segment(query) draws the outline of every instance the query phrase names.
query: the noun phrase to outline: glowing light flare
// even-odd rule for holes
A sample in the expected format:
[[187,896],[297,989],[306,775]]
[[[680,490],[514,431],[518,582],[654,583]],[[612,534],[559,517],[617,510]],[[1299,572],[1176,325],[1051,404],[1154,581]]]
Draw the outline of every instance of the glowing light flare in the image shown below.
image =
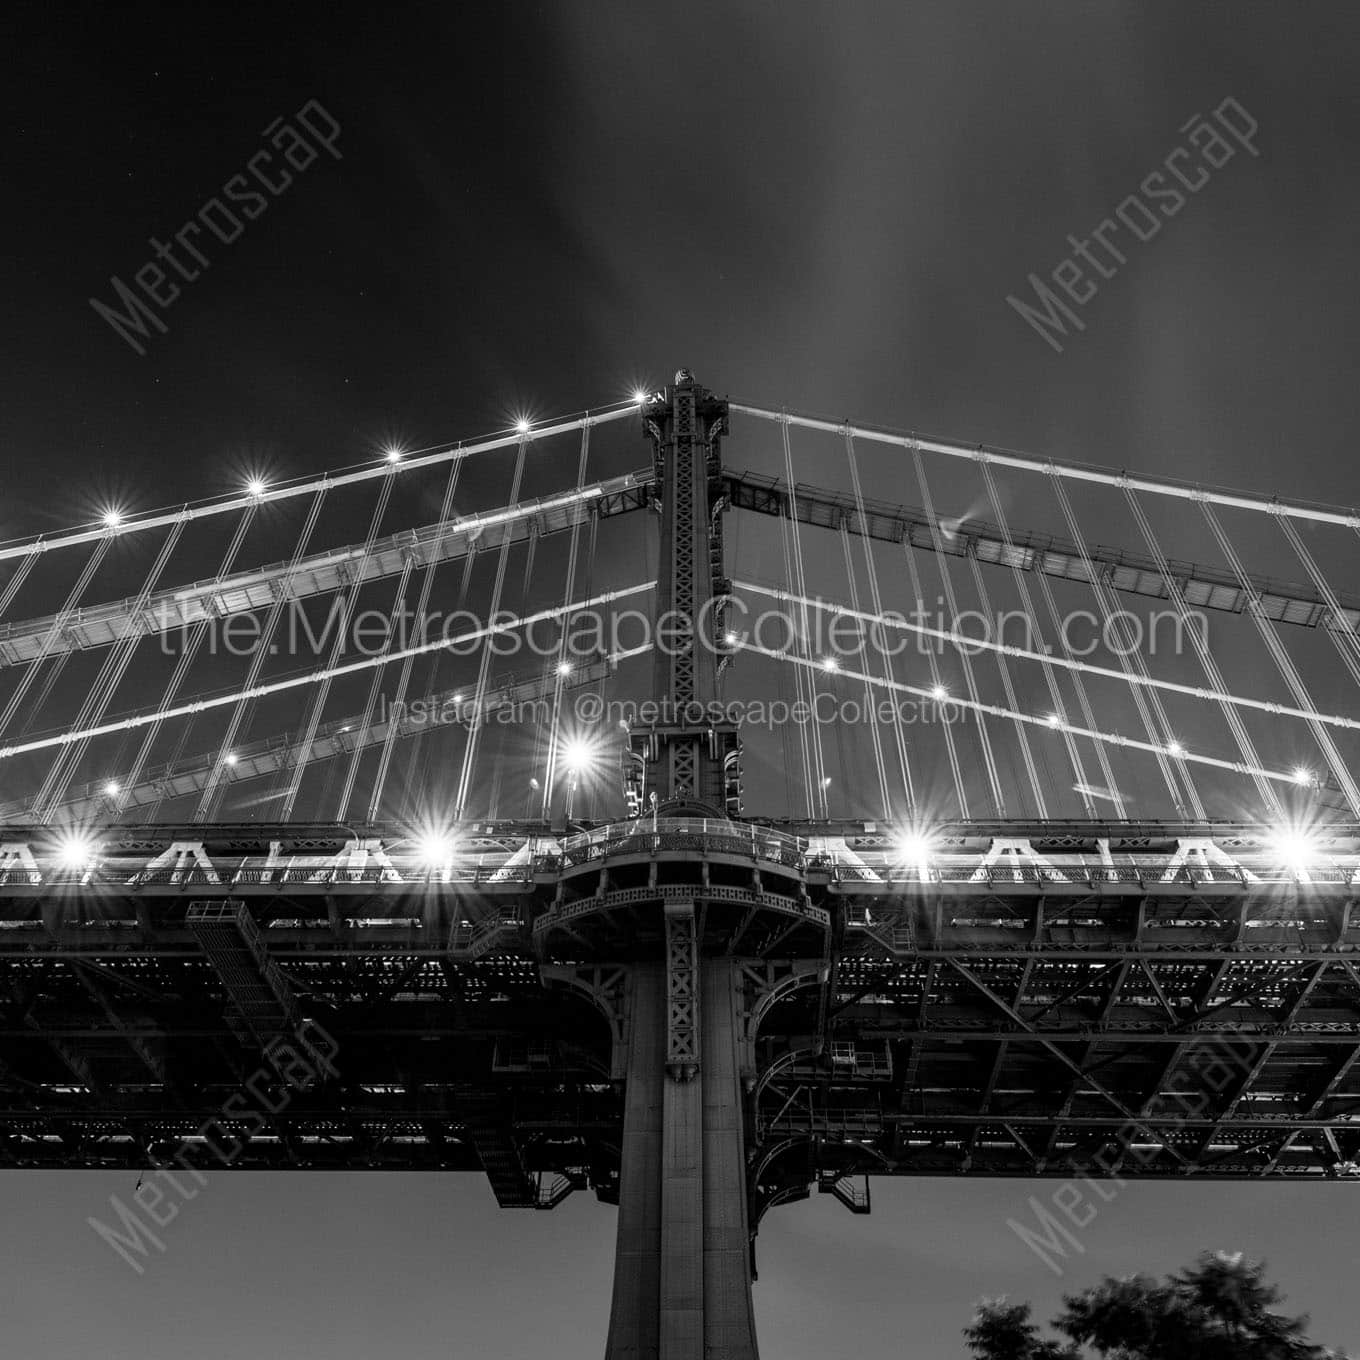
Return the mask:
[[929,862],[934,850],[932,839],[927,833],[908,828],[900,832],[895,841],[895,851],[900,862],[924,868]]
[[949,691],[944,685],[937,685],[932,688],[931,694],[932,698],[938,702],[946,701],[949,697]]
[[821,663],[823,669],[830,672],[836,672],[839,668],[839,660],[834,656],[825,656]]
[[633,391],[632,395],[632,399],[635,404],[641,405],[646,403],[649,397],[648,392],[644,389],[638,388]]
[[516,419],[515,426],[516,432],[522,435],[528,434],[531,428],[531,422],[526,416],[522,416]]
[[107,780],[103,786],[103,793],[109,797],[116,797],[121,791],[121,785],[115,780]]
[[1186,749],[1183,744],[1177,741],[1172,741],[1167,748],[1167,753],[1176,758],[1180,758],[1186,756]]
[[1276,830],[1270,838],[1269,843],[1271,849],[1285,866],[1296,872],[1300,872],[1317,863],[1322,854],[1315,837],[1305,829],[1294,827],[1284,827]]
[[399,447],[391,446],[384,450],[384,458],[387,463],[394,465],[399,464],[404,456],[403,451]]
[[251,478],[246,485],[246,490],[249,495],[257,499],[263,497],[266,493],[268,489],[267,483],[263,479],[257,478]]
[[596,744],[584,738],[573,738],[564,743],[562,750],[562,762],[565,769],[574,776],[579,776],[594,765],[599,754]]
[[97,856],[98,846],[92,839],[76,833],[72,833],[62,837],[57,848],[57,859],[61,868],[68,870],[84,870],[92,867]]
[[572,668],[571,663],[564,660],[558,663],[556,669],[556,673],[560,676],[566,676],[571,674]]
[[124,517],[121,511],[116,508],[111,507],[103,512],[101,516],[101,523],[106,527],[112,529],[120,527],[123,522]]
[[1297,784],[1305,786],[1313,783],[1315,778],[1312,770],[1305,766],[1298,766],[1291,773],[1292,780]]
[[415,840],[417,855],[422,866],[434,870],[446,868],[452,863],[456,848],[455,838],[449,832],[433,829],[429,829],[420,833]]

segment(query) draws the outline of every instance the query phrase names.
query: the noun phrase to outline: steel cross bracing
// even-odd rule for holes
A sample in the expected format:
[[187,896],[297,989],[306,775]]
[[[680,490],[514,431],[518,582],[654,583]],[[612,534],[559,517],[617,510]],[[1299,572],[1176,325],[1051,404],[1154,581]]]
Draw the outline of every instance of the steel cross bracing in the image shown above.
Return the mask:
[[[761,1075],[750,1100],[753,1214],[816,1173],[1068,1175],[1134,1122],[1161,1150],[1118,1153],[1118,1175],[1349,1176],[1360,1157],[1360,988],[1352,959],[1360,940],[1352,908],[1360,878],[1360,828],[1331,835],[1321,867],[1300,875],[1285,868],[1253,827],[1148,825],[953,826],[926,870],[900,863],[884,830],[865,824],[761,825],[665,818],[560,837],[540,823],[471,826],[458,867],[430,873],[390,831],[300,827],[111,827],[90,866],[63,867],[52,835],[13,828],[2,834],[0,884],[0,1161],[9,1166],[132,1166],[170,1152],[225,1102],[249,1057],[230,1018],[230,990],[198,936],[206,904],[229,904],[249,920],[292,1003],[335,1038],[344,1082],[296,1099],[274,1127],[247,1136],[242,1166],[476,1168],[467,1122],[493,1094],[529,1170],[613,1192],[620,1114],[606,1020],[554,975],[587,949],[602,969],[634,948],[632,905],[664,895],[655,877],[704,867],[696,927],[699,941],[719,937],[762,978],[795,954],[817,964],[765,1014],[754,1047]],[[1224,1093],[1171,1080],[1188,1051],[1235,1067],[1241,1077]],[[1164,1093],[1198,1091],[1210,1102],[1192,1112]],[[818,994],[833,960],[835,983],[823,1023]]]
[[[367,582],[399,575],[409,560],[417,567],[464,557],[472,545],[484,550],[568,529],[574,524],[654,507],[662,489],[653,470],[632,473],[505,509],[394,534],[376,544],[367,559],[355,543],[309,556],[293,568],[283,562],[155,594],[140,610],[132,598],[76,609],[66,617],[46,616],[0,624],[0,665],[14,665],[71,651],[107,646],[125,637],[182,631],[199,622],[249,610],[266,610],[280,598],[301,600],[335,591],[356,581]],[[1090,572],[1076,545],[1052,534],[1013,533],[1009,544],[999,526],[969,518],[937,541],[924,510],[866,498],[863,515],[848,494],[798,483],[793,507],[800,522],[886,542],[907,542],[924,552],[938,551],[1081,583],[1090,582]],[[1252,592],[1271,621],[1360,635],[1360,596],[1337,592],[1338,615],[1312,585],[1253,576]],[[1147,555],[1097,544],[1088,545],[1089,562],[1100,568],[1104,582],[1119,593],[1166,600],[1169,595],[1155,560]],[[1240,614],[1249,600],[1233,573],[1201,564],[1173,560],[1170,564],[1189,607]],[[790,500],[784,481],[759,474],[722,472],[721,492],[730,508],[780,517],[789,513]]]
[[[550,1208],[579,1188],[621,1207],[609,1358],[754,1357],[749,1243],[765,1210],[821,1190],[866,1213],[868,1174],[1338,1179],[1360,1175],[1359,825],[1319,827],[1305,868],[1262,826],[1222,822],[964,821],[935,827],[927,857],[887,822],[743,820],[740,735],[699,717],[732,653],[719,647],[657,649],[654,697],[672,704],[662,720],[629,730],[624,772],[631,817],[611,824],[464,821],[441,863],[402,826],[317,824],[99,825],[96,786],[70,792],[82,830],[26,824],[12,795],[0,825],[0,1168],[202,1166],[206,1129],[235,1143],[240,1168],[483,1170],[504,1206]],[[729,407],[684,372],[639,405],[654,457],[651,472],[586,486],[574,491],[384,539],[359,566],[347,548],[155,597],[172,615],[117,603],[0,632],[0,663],[89,646],[370,579],[636,508],[661,510],[656,610],[673,644],[732,591],[723,558],[722,515],[733,507],[1083,582],[1094,565],[1112,589],[1165,599],[1166,579],[1152,559],[966,522],[946,537],[919,511],[724,471],[720,453]],[[1321,590],[1172,564],[1187,604],[1238,613],[1253,595],[1269,619],[1330,630],[1352,647],[1360,601]],[[318,1076],[273,1106],[240,1101],[291,1042],[325,1054]],[[125,809],[202,787],[212,761],[188,756],[120,792]],[[347,719],[320,727],[307,755],[349,755],[388,736],[384,724]],[[252,778],[296,763],[295,741],[240,742],[231,778]],[[525,675],[481,696],[490,703],[549,693],[556,679]],[[621,658],[598,656],[577,669],[572,685],[603,678]]]
[[153,594],[140,608],[133,598],[77,609],[64,617],[50,616],[0,625],[0,665],[14,665],[75,650],[106,646],[126,637],[183,631],[201,622],[268,608],[280,600],[303,600],[362,583],[398,576],[409,563],[417,568],[465,557],[474,547],[480,552],[560,531],[595,516],[608,517],[650,505],[655,489],[648,475],[631,474],[508,507],[397,533],[375,543],[369,552],[354,544],[309,555],[294,565],[282,562]]

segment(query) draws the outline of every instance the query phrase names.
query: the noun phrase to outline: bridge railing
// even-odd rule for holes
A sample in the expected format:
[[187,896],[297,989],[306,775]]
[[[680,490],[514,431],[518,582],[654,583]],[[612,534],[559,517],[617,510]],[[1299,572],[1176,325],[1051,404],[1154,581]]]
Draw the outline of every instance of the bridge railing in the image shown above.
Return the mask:
[[644,818],[633,822],[609,824],[562,840],[555,854],[541,857],[551,867],[579,865],[612,857],[686,851],[726,854],[755,861],[763,861],[801,870],[807,866],[805,843],[797,837],[754,824],[733,822],[722,818]]

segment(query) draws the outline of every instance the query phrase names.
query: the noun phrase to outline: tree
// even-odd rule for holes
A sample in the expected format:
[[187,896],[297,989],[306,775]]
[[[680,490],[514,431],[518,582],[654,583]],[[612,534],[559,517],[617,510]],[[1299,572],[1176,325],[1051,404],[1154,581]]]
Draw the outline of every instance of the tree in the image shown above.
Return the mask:
[[1280,1291],[1265,1280],[1265,1264],[1245,1262],[1240,1254],[1205,1253],[1190,1267],[1160,1282],[1145,1274],[1118,1280],[1110,1277],[1079,1294],[1064,1296],[1064,1310],[1051,1324],[1066,1340],[1043,1339],[1031,1318],[1031,1306],[1002,1300],[983,1301],[963,1335],[975,1360],[1163,1360],[1346,1360],[1344,1354],[1310,1342],[1305,1335],[1308,1320],[1279,1312]]

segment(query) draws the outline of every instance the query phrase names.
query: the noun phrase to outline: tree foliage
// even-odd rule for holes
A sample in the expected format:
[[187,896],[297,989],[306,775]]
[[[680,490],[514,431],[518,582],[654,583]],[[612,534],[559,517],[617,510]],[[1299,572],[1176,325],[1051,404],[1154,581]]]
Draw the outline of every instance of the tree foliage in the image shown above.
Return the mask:
[[1205,1253],[1190,1267],[1159,1281],[1145,1274],[1117,1280],[1109,1277],[1079,1294],[1064,1296],[1064,1309],[1051,1325],[1062,1339],[1045,1339],[1031,1317],[1031,1306],[1002,1300],[984,1300],[964,1335],[974,1360],[1181,1360],[1348,1360],[1343,1354],[1307,1340],[1307,1319],[1280,1312],[1281,1292],[1266,1280],[1264,1264],[1244,1261],[1241,1255]]

